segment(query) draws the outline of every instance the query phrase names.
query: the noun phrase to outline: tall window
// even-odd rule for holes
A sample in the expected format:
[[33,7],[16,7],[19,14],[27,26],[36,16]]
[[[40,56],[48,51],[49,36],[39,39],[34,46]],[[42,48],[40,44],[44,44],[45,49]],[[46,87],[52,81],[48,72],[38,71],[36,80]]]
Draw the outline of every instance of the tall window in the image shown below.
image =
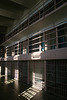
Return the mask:
[[36,36],[35,36],[29,39],[29,53],[39,51],[39,43],[38,45],[39,41],[39,37],[38,39],[39,35],[38,35]]
[[62,5],[62,4],[66,2],[66,0],[55,0],[56,4],[56,7],[58,7]]
[[44,15],[48,14],[49,13],[54,10],[54,1],[53,0],[45,6],[44,7]]
[[20,43],[20,54],[27,54],[28,50],[28,40],[26,40]]
[[6,52],[7,52],[7,56],[11,56],[11,47],[7,47]]
[[11,56],[14,56],[14,46],[15,45],[11,46]]
[[45,51],[48,50],[57,48],[56,47],[56,29],[54,29],[56,28],[52,29],[48,31],[46,31],[44,35],[45,45]]
[[60,48],[67,47],[67,24],[65,24],[58,27],[58,48]]
[[0,46],[0,57],[4,57],[4,55],[5,51],[4,46]]
[[15,55],[18,55],[19,53],[19,43],[15,44]]
[[64,25],[61,25],[57,27],[44,32],[44,33],[39,34],[30,38],[29,37],[29,42],[28,44],[28,39],[19,43],[16,44],[12,46],[7,48],[7,56],[12,56],[20,54],[27,54],[29,50],[29,53],[36,52],[40,52],[44,51],[58,48],[62,48],[67,47],[67,24],[62,24]]
[[29,39],[29,53],[33,52],[44,51],[44,49],[43,44],[44,46],[43,39],[43,34],[38,34],[38,35],[33,37]]

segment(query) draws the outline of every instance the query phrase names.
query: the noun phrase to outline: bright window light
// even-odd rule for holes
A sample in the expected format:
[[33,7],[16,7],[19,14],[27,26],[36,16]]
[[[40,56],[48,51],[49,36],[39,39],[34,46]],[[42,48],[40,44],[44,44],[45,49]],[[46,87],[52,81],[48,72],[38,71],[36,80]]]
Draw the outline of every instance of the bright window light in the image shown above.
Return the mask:
[[37,52],[39,53],[35,52],[31,54],[31,59],[41,59],[41,52]]
[[43,80],[42,75],[43,74],[38,74],[33,72],[32,75],[32,87],[39,89],[37,90],[42,90],[44,87],[43,83],[44,84],[46,83],[41,80]]
[[17,69],[15,69],[15,79],[18,80],[19,78],[19,70]]
[[19,97],[22,96],[26,98],[28,100],[29,100],[35,96],[40,90],[39,90],[35,88],[31,87],[27,89],[27,90],[23,92],[18,95]]
[[27,52],[27,50],[25,49],[23,49],[23,54],[26,54]]
[[8,78],[5,74],[5,81],[9,80],[8,79]]
[[16,88],[17,92],[19,87],[18,80],[15,80],[14,84],[15,86],[15,90]]
[[12,56],[14,56],[14,52],[12,52]]
[[7,66],[5,69],[5,74],[7,77]]
[[47,44],[45,44],[45,50],[47,50]]
[[0,76],[1,74],[1,65],[0,67]]

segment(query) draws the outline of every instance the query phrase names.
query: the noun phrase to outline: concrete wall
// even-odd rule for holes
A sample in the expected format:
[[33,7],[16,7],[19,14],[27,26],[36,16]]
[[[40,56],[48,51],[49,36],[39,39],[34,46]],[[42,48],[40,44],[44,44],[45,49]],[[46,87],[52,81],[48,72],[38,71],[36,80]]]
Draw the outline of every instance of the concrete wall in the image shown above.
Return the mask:
[[36,52],[27,54],[17,55],[13,57],[9,57],[7,59],[7,57],[3,59],[6,61],[12,61],[21,60],[19,61],[24,60],[22,61],[27,60],[45,60],[58,59],[67,59],[67,46],[66,48],[56,49],[52,50],[48,50],[44,52]]

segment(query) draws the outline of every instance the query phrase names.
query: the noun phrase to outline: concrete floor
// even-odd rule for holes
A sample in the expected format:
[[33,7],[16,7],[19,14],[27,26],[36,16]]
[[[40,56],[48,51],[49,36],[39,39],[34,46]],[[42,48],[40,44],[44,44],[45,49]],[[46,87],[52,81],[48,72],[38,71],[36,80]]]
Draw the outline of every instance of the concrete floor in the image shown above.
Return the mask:
[[[30,92],[29,90],[30,86],[28,86],[28,85],[21,82],[20,82],[13,80],[8,82],[8,81],[5,82],[5,77],[3,76],[4,77],[0,77],[0,100],[64,100],[66,99],[55,96],[49,94],[44,91],[45,90],[39,91],[35,94],[37,95],[35,95],[30,99],[31,98],[25,99],[30,95],[28,95],[25,97],[22,96],[23,95],[19,93],[23,93],[21,92],[28,90],[27,92]],[[7,80],[12,80],[9,78],[8,78]],[[18,96],[19,94],[20,96]],[[34,91],[35,91],[35,90],[34,89]],[[34,93],[35,92],[33,92],[33,93]],[[31,92],[31,93],[32,93],[32,92]]]

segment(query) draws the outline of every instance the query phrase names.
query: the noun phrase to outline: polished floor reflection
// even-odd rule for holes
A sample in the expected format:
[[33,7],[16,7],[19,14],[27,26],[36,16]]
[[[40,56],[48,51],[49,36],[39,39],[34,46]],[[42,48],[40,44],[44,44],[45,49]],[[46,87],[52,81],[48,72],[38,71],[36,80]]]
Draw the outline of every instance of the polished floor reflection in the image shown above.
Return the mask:
[[33,87],[31,87],[29,88],[18,95],[21,99],[22,95],[24,97],[28,100],[31,100],[40,90],[37,89]]
[[10,84],[6,84],[5,81],[5,75],[4,77],[0,77],[0,100],[64,100],[64,98],[62,98],[55,96],[51,95],[47,93],[43,90],[38,90],[26,84],[21,81],[22,82],[15,81],[17,80],[10,79],[10,77],[7,78],[7,82],[10,82]]

